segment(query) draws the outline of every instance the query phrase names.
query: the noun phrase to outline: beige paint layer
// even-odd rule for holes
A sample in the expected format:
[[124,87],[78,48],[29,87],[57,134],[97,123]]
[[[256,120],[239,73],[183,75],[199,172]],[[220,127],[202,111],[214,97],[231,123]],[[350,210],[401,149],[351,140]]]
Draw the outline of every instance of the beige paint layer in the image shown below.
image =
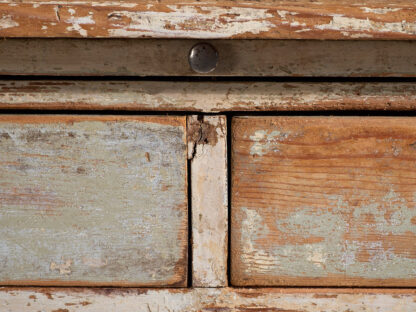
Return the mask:
[[228,231],[228,198],[227,175],[227,125],[225,116],[204,116],[199,121],[197,116],[188,116],[189,141],[191,154],[192,208],[192,271],[193,287],[223,287],[227,285]]

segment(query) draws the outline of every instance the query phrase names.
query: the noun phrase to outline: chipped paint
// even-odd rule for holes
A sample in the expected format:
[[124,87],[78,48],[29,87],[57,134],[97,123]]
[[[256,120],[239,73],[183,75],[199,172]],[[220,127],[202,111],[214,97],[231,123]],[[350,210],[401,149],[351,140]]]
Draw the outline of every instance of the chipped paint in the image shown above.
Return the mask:
[[396,12],[402,10],[402,8],[387,8],[389,7],[383,8],[374,8],[362,7],[363,12],[367,13],[382,14],[382,15],[385,14],[392,12]]
[[126,17],[130,22],[125,26],[114,21],[115,29],[109,29],[109,35],[118,37],[131,36],[145,36],[152,33],[165,37],[214,38],[223,38],[246,33],[259,34],[263,32],[267,32],[273,25],[266,19],[273,16],[264,9],[239,8],[234,10],[232,8],[226,9],[215,7],[201,6],[198,9],[192,6],[185,6],[167,5],[171,12],[159,12],[151,11],[143,12],[121,11],[115,11],[110,14],[122,20]]
[[[386,33],[387,32],[402,34],[411,33],[416,34],[416,22],[409,22],[405,21],[397,22],[381,22],[373,21],[369,19],[362,19],[350,17],[346,17],[342,15],[333,15],[331,20],[328,24],[316,25],[314,27],[315,29],[326,30],[334,30],[339,31],[345,35],[351,33],[355,35],[355,37],[366,34],[370,36],[372,32]],[[354,34],[354,32],[362,32],[362,34]]]
[[287,140],[292,134],[289,132],[283,132],[279,130],[274,130],[269,133],[265,130],[257,130],[254,134],[250,136],[250,140],[254,142],[250,148],[250,154],[254,156],[263,156],[269,152],[273,152],[275,153],[279,152],[279,142]]
[[18,24],[14,19],[13,21],[13,17],[9,15],[5,15],[3,14],[0,19],[0,29],[3,29],[17,27],[19,26],[19,22]]
[[[88,34],[87,30],[83,29],[81,25],[94,25],[95,23],[92,13],[91,15],[82,17],[72,17],[64,21],[72,26],[68,26],[67,29],[69,31],[75,31],[79,33],[82,37],[86,37],[89,35]],[[74,10],[69,9],[70,14],[72,15],[76,14]]]
[[51,262],[50,265],[50,270],[54,271],[55,270],[59,271],[59,274],[63,275],[67,275],[71,274],[71,270],[72,260],[70,259],[67,260],[62,262],[63,263],[59,263]]

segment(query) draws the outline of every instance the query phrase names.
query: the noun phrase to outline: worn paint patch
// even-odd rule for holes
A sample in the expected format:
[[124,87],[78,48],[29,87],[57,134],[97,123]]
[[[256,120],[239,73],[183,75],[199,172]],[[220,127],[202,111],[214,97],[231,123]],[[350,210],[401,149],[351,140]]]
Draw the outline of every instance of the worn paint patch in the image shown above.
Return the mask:
[[[357,32],[370,33],[367,35],[371,36],[370,32],[391,33],[396,33],[400,34],[411,33],[416,33],[416,23],[414,22],[400,21],[402,22],[380,22],[372,20],[366,19],[361,19],[352,17],[348,17],[338,14],[333,14],[331,21],[327,24],[315,25],[313,28],[323,30],[333,30],[337,31],[344,32],[346,37],[351,33]],[[363,35],[362,33],[357,35]]]
[[279,152],[279,142],[287,140],[290,137],[291,133],[278,130],[274,130],[270,132],[266,130],[257,130],[254,134],[249,136],[250,140],[254,142],[250,149],[250,154],[254,156],[263,156],[269,152]]
[[166,5],[170,12],[164,12],[146,11],[142,12],[122,11],[114,11],[110,15],[116,17],[112,25],[118,28],[108,30],[111,36],[145,36],[150,33],[154,33],[166,37],[180,37],[185,36],[191,38],[224,38],[246,33],[257,34],[267,31],[274,25],[266,19],[273,17],[267,9],[249,8],[227,8],[205,6],[197,7],[192,6]]
[[19,23],[18,23],[14,20],[12,16],[3,14],[0,19],[0,29],[3,29],[17,27],[19,26]]

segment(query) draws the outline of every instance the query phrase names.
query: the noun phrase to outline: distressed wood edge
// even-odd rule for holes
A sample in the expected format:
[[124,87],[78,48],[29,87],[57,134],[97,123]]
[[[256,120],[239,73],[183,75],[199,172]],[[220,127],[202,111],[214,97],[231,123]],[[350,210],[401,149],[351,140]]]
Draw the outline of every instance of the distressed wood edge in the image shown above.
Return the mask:
[[146,123],[155,123],[163,125],[168,125],[182,127],[186,133],[186,116],[177,116],[169,115],[171,116],[143,115],[138,116],[126,115],[87,115],[65,114],[0,114],[0,122],[3,123],[30,124],[41,124],[60,123],[73,124],[79,122],[91,121],[110,122],[129,122],[127,121]]
[[5,311],[31,311],[38,310],[54,312],[91,311],[137,310],[144,311],[182,311],[186,312],[207,311],[244,311],[263,310],[316,312],[321,311],[389,311],[411,311],[416,309],[416,291],[412,289],[286,289],[259,288],[255,289],[212,288],[176,289],[153,289],[81,288],[11,288],[0,288],[0,307]]
[[192,239],[192,287],[227,287],[228,231],[228,198],[227,175],[227,131],[226,116],[202,116],[190,115],[188,119],[188,157],[191,163]]
[[210,38],[291,39],[350,39],[358,40],[381,39],[416,39],[415,3],[411,1],[404,0],[393,3],[381,0],[372,2],[322,0],[318,2],[302,1],[264,1],[251,3],[230,1],[214,1],[206,0],[196,3],[175,0],[145,3],[135,0],[107,2],[97,5],[90,1],[44,1],[34,0],[17,3],[12,0],[5,0],[0,3],[0,9],[3,13],[0,22],[0,36],[5,37],[42,37],[97,38],[194,38],[206,39]]
[[352,83],[326,82],[318,83],[296,82],[205,82],[123,81],[32,81],[2,80],[0,84],[0,109],[9,110],[31,109],[36,110],[115,110],[138,111],[206,112],[210,113],[236,111],[280,111],[349,110],[372,110],[387,111],[391,110],[412,111],[416,109],[416,83],[410,82],[362,82]]

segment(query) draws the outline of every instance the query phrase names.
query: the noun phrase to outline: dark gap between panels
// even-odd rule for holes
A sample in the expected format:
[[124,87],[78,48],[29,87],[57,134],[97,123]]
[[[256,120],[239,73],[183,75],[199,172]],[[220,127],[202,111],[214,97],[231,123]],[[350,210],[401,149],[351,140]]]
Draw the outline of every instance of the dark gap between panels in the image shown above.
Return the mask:
[[283,83],[288,82],[326,83],[340,83],[345,82],[351,83],[376,82],[395,83],[416,82],[416,77],[384,77],[358,76],[354,77],[336,76],[306,76],[298,77],[276,76],[189,76],[92,76],[38,75],[0,75],[0,80],[11,81],[9,80],[22,81],[106,81],[129,81],[170,82],[257,82],[279,82]]

